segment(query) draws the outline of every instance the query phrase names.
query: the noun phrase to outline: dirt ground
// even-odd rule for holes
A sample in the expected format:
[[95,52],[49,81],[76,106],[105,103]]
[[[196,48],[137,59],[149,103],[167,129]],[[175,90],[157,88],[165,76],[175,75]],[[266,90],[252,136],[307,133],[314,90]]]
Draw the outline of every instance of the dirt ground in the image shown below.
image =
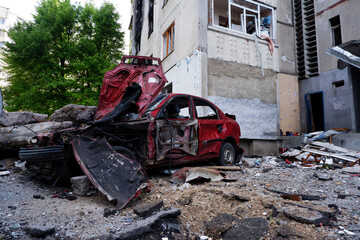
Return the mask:
[[[25,230],[31,226],[53,227],[56,231],[46,239],[102,239],[102,236],[120,233],[126,229],[128,225],[142,218],[133,213],[133,208],[143,204],[156,202],[162,200],[165,208],[173,207],[181,209],[181,214],[178,218],[181,225],[180,233],[173,235],[159,234],[170,239],[195,239],[204,236],[221,239],[219,236],[210,236],[211,231],[205,227],[204,223],[210,221],[220,214],[227,213],[239,219],[259,217],[266,219],[270,229],[263,239],[360,239],[359,207],[360,189],[360,178],[358,174],[348,174],[341,169],[331,170],[298,167],[290,168],[280,159],[266,157],[258,159],[259,164],[252,168],[244,168],[244,174],[240,171],[223,171],[227,178],[234,181],[225,181],[176,184],[170,182],[170,176],[159,172],[150,172],[148,176],[152,192],[142,194],[130,202],[127,207],[108,217],[104,217],[104,209],[116,210],[115,204],[108,201],[106,197],[99,192],[87,197],[78,197],[74,200],[51,198],[55,193],[65,190],[72,191],[66,186],[53,186],[47,182],[41,181],[13,167],[9,167],[10,175],[0,177],[0,239],[31,239]],[[284,199],[279,192],[283,192],[294,195],[314,196],[321,200]],[[312,223],[306,221],[318,218],[319,212],[328,218]],[[318,174],[324,174],[329,176],[329,180],[319,180]],[[33,197],[40,194],[44,199]]]

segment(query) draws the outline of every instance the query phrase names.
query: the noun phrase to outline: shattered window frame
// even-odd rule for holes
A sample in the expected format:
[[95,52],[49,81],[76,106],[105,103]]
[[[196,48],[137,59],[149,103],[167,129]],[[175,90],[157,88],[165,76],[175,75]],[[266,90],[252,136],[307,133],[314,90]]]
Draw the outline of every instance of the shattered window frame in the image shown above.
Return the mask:
[[[195,116],[197,119],[216,120],[220,119],[220,116],[215,106],[212,104],[211,103],[199,98],[193,97],[193,101],[195,112]],[[209,110],[211,110],[211,113],[214,113],[214,115],[210,114]]]
[[228,29],[235,32],[244,34],[251,35],[255,33],[260,36],[264,35],[271,38],[274,42],[276,39],[276,17],[275,10],[273,7],[251,0],[212,0],[212,19],[211,24],[216,27]]
[[163,58],[165,58],[169,55],[174,51],[175,35],[175,23],[173,22],[167,29],[164,33],[163,36]]

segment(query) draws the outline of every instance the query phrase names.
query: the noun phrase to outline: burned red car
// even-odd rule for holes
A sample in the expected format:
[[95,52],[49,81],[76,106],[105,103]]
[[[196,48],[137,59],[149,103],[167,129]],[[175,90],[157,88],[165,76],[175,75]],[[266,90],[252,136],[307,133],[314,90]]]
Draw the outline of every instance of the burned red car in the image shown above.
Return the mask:
[[[234,116],[224,113],[216,106],[208,100],[195,96],[184,94],[159,94],[167,81],[161,67],[161,61],[156,58],[133,56],[123,57],[121,64],[105,74],[104,80],[94,121],[90,122],[84,127],[60,131],[53,134],[50,143],[57,146],[72,146],[73,154],[82,169],[96,187],[111,199],[117,199],[121,207],[140,189],[144,188],[146,183],[142,168],[148,169],[161,166],[171,167],[176,165],[207,160],[216,160],[219,165],[232,165],[238,162],[242,155],[242,150],[239,146],[240,136],[240,128]],[[22,149],[19,156],[25,160],[34,159],[36,151],[28,149]],[[134,185],[134,189],[130,195],[122,196],[118,194],[128,187],[129,182]],[[46,148],[54,149],[55,146],[37,148],[37,152],[41,151]],[[59,161],[59,155],[52,152]]]

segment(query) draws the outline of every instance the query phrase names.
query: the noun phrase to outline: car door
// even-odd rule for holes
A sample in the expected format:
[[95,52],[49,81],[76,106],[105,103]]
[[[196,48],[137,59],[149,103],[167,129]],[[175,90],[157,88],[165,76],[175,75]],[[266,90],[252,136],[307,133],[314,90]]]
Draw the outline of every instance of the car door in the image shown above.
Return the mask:
[[198,126],[197,121],[194,116],[191,100],[189,96],[181,95],[169,99],[157,116],[156,121],[156,137],[155,141],[156,149],[156,160],[159,161],[170,158],[175,160],[179,160],[184,157],[191,156],[196,156],[198,149],[198,137],[197,130]]
[[201,156],[205,154],[214,153],[218,154],[218,152],[225,137],[224,131],[226,126],[225,124],[225,120],[221,118],[220,114],[218,112],[216,107],[211,103],[201,98],[193,97],[193,100],[196,117],[198,121],[198,130],[199,142],[198,155]]

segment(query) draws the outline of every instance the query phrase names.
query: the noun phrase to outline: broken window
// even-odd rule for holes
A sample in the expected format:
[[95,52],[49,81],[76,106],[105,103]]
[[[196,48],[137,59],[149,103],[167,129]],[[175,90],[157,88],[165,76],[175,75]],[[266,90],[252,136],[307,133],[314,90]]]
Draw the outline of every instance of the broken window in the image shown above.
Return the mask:
[[329,20],[330,21],[332,36],[332,46],[337,46],[341,44],[342,42],[341,32],[340,19],[339,15]]
[[174,23],[172,23],[170,27],[167,29],[163,35],[163,58],[164,58],[170,54],[174,49],[175,30],[175,28]]
[[153,31],[153,25],[154,25],[153,21],[154,17],[153,19],[154,6],[154,2],[153,1],[149,1],[149,6],[148,21],[149,28],[148,37],[150,37]]
[[134,2],[135,8],[134,20],[135,30],[135,35],[134,40],[135,38],[134,46],[135,50],[135,54],[138,54],[140,50],[141,37],[142,25],[143,18],[142,14],[143,8],[143,0],[137,0]]
[[213,0],[213,24],[222,27],[228,28],[235,31],[250,34],[264,35],[268,37],[275,38],[275,34],[273,22],[274,22],[274,10],[273,8],[257,2],[250,0]]
[[209,103],[201,100],[199,99],[194,99],[194,103],[196,111],[196,115],[198,119],[219,119],[216,109],[216,108]]

